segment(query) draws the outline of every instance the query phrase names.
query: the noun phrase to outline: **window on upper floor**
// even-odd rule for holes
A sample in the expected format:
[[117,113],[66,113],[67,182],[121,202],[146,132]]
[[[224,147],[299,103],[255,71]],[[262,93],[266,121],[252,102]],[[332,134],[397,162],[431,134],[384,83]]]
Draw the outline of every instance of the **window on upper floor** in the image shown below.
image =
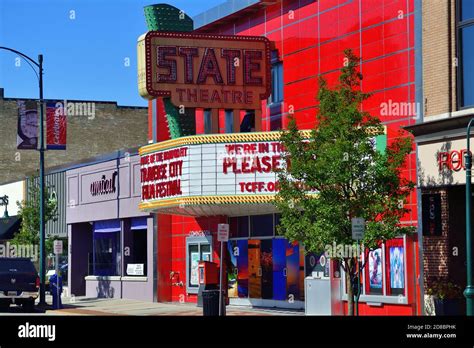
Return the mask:
[[283,62],[279,58],[278,51],[274,50],[276,51],[272,51],[272,60],[271,58],[272,68],[271,72],[272,76],[272,83],[271,94],[268,100],[268,104],[280,103],[283,102],[283,91],[284,87],[283,80]]
[[458,68],[458,104],[460,108],[474,107],[474,1],[470,0],[458,0],[458,57],[459,61]]

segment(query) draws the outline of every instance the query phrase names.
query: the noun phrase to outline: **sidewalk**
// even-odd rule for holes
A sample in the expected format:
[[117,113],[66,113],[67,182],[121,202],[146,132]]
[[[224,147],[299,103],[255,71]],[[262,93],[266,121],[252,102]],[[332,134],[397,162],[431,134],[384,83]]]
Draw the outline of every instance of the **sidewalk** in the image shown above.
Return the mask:
[[[202,308],[198,307],[194,304],[158,303],[153,303],[135,300],[123,299],[103,299],[80,297],[68,298],[64,296],[63,301],[64,309],[58,310],[47,310],[45,315],[76,315],[125,316],[202,316]],[[305,315],[300,311],[295,311],[246,307],[238,306],[227,306],[226,311],[227,315],[232,316],[280,316]]]

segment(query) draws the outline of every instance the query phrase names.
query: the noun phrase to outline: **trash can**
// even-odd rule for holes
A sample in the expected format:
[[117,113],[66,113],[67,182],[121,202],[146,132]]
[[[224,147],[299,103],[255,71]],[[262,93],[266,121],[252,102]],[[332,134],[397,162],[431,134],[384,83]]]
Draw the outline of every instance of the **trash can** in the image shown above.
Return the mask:
[[63,308],[61,300],[61,294],[63,290],[62,283],[62,277],[56,274],[54,274],[49,278],[50,286],[50,292],[52,296],[53,300],[53,308],[56,309],[61,309]]
[[[217,290],[203,290],[202,294],[203,302],[203,315],[206,316],[219,316],[219,290],[215,289]],[[225,299],[223,295],[222,300],[223,298],[222,311],[223,315],[225,315]]]

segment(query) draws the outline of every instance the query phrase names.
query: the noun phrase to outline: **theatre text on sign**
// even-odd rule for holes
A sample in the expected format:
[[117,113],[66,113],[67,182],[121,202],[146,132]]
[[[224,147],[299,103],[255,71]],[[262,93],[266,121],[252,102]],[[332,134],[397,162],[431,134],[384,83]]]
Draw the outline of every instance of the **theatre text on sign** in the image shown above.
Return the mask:
[[159,32],[149,32],[139,38],[138,48],[139,90],[141,95],[149,100],[158,97],[170,97],[173,104],[177,106],[223,109],[261,109],[261,100],[268,98],[270,94],[271,75],[270,56],[270,41],[264,37],[219,35]]
[[284,165],[281,155],[283,148],[282,144],[277,141],[263,142],[200,144],[192,144],[169,150],[158,151],[141,156],[141,164],[142,202],[151,201],[174,197],[182,197],[200,195],[221,195],[268,194],[275,194],[279,188],[277,172]]

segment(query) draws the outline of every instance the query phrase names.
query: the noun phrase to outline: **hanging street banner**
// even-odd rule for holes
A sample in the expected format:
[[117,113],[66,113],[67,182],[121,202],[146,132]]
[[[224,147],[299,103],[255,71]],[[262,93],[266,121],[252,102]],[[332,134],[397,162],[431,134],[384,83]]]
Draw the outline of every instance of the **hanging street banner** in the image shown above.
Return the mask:
[[17,149],[22,150],[36,150],[38,146],[38,113],[37,102],[32,100],[24,101],[20,100],[17,102],[18,108],[18,116],[17,139]]
[[49,102],[46,106],[47,140],[47,150],[66,150],[67,128],[67,118],[65,113],[65,109],[61,106],[57,106],[55,102]]
[[171,98],[172,103],[178,107],[221,109],[261,109],[261,100],[269,98],[271,85],[271,43],[266,37],[178,33],[152,31],[140,36],[138,43],[138,82],[140,95],[147,99],[153,99],[157,97]]

